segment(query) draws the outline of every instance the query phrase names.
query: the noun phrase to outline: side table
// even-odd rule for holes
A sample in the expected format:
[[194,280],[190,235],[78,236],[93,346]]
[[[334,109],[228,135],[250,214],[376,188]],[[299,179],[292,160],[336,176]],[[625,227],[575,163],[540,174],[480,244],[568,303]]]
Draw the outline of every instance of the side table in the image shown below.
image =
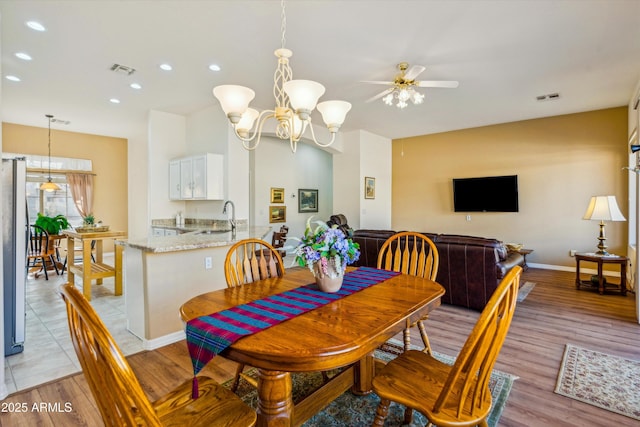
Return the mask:
[[[576,261],[576,289],[580,289],[581,286],[595,287],[596,285],[590,280],[586,281],[580,279],[580,263],[581,261],[597,263],[597,277],[598,281],[597,285],[599,294],[604,294],[607,288],[620,290],[621,295],[626,296],[626,274],[627,264],[629,260],[627,257],[615,255],[601,255],[593,253],[576,253],[575,257]],[[605,279],[603,273],[603,264],[618,264],[620,267],[620,284],[605,283]]]
[[528,266],[526,260],[526,256],[535,251],[532,249],[523,249],[525,248],[517,250],[518,253],[523,255],[523,263],[522,265],[523,271],[527,271],[528,270]]

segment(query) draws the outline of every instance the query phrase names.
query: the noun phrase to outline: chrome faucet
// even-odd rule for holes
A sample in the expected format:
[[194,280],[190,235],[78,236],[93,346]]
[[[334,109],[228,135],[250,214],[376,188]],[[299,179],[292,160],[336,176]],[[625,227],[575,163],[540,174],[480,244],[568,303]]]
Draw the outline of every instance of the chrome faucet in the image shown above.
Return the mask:
[[232,209],[232,217],[229,221],[231,226],[232,235],[235,239],[236,231],[236,222],[235,211],[235,207],[234,203],[230,200],[228,200],[224,203],[223,210],[223,214],[227,214],[227,205],[230,205]]

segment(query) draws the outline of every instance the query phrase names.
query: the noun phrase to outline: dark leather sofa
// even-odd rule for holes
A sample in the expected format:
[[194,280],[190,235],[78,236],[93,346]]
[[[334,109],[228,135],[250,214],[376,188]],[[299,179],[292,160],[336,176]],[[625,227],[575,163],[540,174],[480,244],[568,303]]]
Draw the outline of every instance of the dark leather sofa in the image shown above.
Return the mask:
[[[481,311],[485,306],[500,281],[510,269],[516,265],[523,265],[524,257],[516,252],[509,252],[503,242],[495,239],[469,236],[427,233],[422,233],[431,239],[436,245],[439,255],[439,265],[437,281],[445,288],[446,292],[442,299],[443,303],[461,306]],[[397,232],[390,230],[368,230],[364,229],[353,231],[352,239],[360,245],[361,257],[354,265],[376,267],[378,252],[385,240]]]

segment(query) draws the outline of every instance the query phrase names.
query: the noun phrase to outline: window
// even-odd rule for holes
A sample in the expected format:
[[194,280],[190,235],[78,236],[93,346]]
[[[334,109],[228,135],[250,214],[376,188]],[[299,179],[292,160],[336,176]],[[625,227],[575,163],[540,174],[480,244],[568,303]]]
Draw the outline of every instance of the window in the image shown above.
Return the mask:
[[81,225],[83,221],[75,205],[68,185],[60,179],[52,179],[61,187],[60,191],[51,192],[41,191],[39,188],[41,183],[47,180],[45,176],[38,178],[30,175],[28,179],[26,193],[27,191],[27,206],[30,224],[35,223],[38,213],[48,216],[55,216],[61,214],[65,216],[69,222],[71,226],[76,227]]

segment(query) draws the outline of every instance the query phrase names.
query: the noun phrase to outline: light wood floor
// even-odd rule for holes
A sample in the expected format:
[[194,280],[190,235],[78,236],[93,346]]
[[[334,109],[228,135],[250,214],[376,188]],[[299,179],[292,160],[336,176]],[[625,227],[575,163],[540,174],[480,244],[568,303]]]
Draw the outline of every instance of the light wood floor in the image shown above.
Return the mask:
[[[531,269],[523,275],[523,280],[538,283],[526,300],[518,306],[509,334],[495,368],[518,376],[500,420],[499,426],[637,426],[639,422],[553,393],[565,345],[569,343],[621,356],[640,360],[640,328],[635,319],[634,295],[600,295],[591,291],[574,289],[574,273]],[[76,375],[12,395],[1,403],[0,426],[97,426],[102,424],[88,387],[82,375]],[[152,400],[191,376],[191,366],[184,341],[153,351],[132,355],[129,359],[143,386]],[[455,355],[477,319],[479,313],[460,308],[444,305],[433,313],[427,324],[433,349],[441,353]],[[218,357],[203,372],[221,382],[231,377],[235,364]],[[419,342],[417,334],[413,342]]]

